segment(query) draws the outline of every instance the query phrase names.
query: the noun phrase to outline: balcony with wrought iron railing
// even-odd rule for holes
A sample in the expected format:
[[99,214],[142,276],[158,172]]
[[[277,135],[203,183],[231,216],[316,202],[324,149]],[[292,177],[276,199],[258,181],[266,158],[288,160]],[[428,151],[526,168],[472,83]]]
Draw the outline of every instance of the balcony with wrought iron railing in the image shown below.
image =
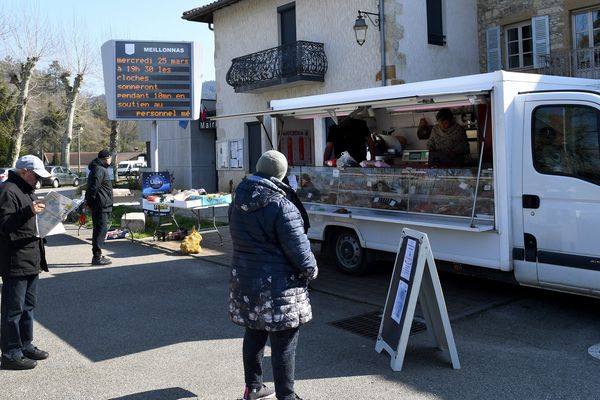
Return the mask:
[[265,50],[236,58],[232,60],[232,64],[226,76],[227,83],[234,88],[236,93],[264,91],[270,87],[311,82],[323,82],[328,66],[323,43],[303,41],[297,41],[293,43]]
[[539,61],[539,73],[543,74],[596,79],[600,79],[600,47],[583,49],[561,49],[552,51],[549,55],[540,56]]

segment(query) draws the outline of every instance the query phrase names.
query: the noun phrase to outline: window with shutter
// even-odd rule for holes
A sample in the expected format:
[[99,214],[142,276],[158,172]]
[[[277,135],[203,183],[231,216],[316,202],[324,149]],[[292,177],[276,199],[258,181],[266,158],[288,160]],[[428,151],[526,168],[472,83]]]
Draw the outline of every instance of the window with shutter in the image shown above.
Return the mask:
[[533,44],[533,63],[535,68],[539,68],[544,65],[546,65],[546,58],[550,53],[549,26],[549,20],[548,16],[538,16],[533,18],[532,19],[532,28],[534,41]]
[[532,25],[531,21],[527,21],[505,27],[505,45],[506,63],[507,69],[520,69],[533,67],[534,62],[533,45]]
[[428,42],[429,44],[440,45],[442,46],[446,44],[445,37],[443,33],[442,3],[442,0],[426,0],[427,16],[427,24]]
[[279,15],[280,27],[280,44],[282,45],[293,44],[296,40],[296,13],[295,2],[291,2],[293,3],[286,4],[277,8],[277,11]]
[[500,27],[495,27],[487,28],[486,35],[487,63],[487,71],[492,72],[501,69],[500,36]]
[[295,2],[294,2],[278,7],[277,11],[279,15],[280,31],[280,38],[282,58],[282,70],[281,72],[283,76],[292,76],[297,74],[297,70],[296,37],[296,13]]
[[600,68],[600,9],[593,9],[580,12],[574,13],[572,18],[573,34],[573,49],[575,49],[575,75],[583,77],[594,77],[589,75],[590,72]]
[[578,49],[585,49],[600,46],[600,9],[593,9],[595,10],[590,10],[573,14],[573,48]]

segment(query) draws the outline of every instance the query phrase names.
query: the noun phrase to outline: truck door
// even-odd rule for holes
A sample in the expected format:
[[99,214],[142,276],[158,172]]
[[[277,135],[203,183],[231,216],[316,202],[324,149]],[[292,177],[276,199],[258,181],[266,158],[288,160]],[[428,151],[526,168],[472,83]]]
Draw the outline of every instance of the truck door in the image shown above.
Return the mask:
[[523,224],[526,262],[535,264],[539,283],[546,286],[579,288],[583,292],[600,289],[600,98],[590,93],[539,93],[528,95],[524,102],[523,183]]

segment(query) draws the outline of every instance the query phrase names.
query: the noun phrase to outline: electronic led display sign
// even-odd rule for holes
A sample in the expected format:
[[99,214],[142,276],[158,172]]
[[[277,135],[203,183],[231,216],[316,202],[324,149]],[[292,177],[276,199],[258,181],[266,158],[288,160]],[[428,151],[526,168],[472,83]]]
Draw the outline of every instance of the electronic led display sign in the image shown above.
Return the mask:
[[108,115],[110,120],[134,120],[138,119],[155,120],[171,119],[176,120],[189,120],[198,119],[200,99],[194,96],[195,85],[200,85],[201,78],[199,72],[194,66],[194,53],[199,54],[192,42],[115,41],[108,41],[102,47],[102,52]]

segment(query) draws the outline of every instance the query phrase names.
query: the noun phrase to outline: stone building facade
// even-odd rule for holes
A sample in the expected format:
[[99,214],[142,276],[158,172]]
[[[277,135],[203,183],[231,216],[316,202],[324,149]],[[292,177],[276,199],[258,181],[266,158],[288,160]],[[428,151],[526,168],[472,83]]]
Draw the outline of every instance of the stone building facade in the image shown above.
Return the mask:
[[[552,73],[558,75],[581,76],[583,72],[572,62],[573,57],[581,59],[583,53],[576,54],[572,51],[591,49],[600,46],[600,33],[592,26],[599,23],[600,0],[522,0],[518,2],[509,0],[478,0],[478,39],[480,56],[479,66],[481,73],[495,69],[489,66],[490,53],[494,40],[490,38],[490,29],[499,28],[499,62],[496,66],[506,70],[515,70],[526,72]],[[508,32],[512,29],[522,36],[523,32],[518,30],[528,25],[532,27],[531,37],[533,46],[547,40],[546,51],[540,51],[531,62],[518,65],[509,61],[509,43],[515,37]],[[524,46],[523,37],[512,41],[513,46]],[[535,28],[535,18],[543,21],[546,17],[546,22]],[[514,51],[523,53],[526,49],[521,48]],[[593,42],[593,35],[598,35],[597,42]]]

